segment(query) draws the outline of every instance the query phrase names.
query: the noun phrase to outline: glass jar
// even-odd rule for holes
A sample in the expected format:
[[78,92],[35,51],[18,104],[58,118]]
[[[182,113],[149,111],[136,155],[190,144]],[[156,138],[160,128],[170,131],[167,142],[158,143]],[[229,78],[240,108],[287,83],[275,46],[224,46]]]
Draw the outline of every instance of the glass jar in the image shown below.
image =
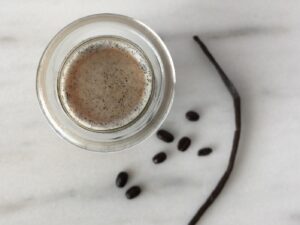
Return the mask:
[[[128,148],[144,140],[156,131],[166,117],[171,107],[174,98],[175,72],[173,63],[169,52],[164,43],[154,31],[144,24],[137,20],[126,16],[113,14],[97,14],[78,19],[64,28],[50,41],[41,58],[37,73],[36,86],[38,99],[42,110],[49,122],[58,134],[68,141],[80,147],[85,149],[103,152],[109,152],[121,150]],[[60,71],[64,62],[69,54],[73,51],[75,47],[87,40],[94,38],[109,36],[126,39],[141,49],[147,58],[153,73],[151,97],[149,99],[147,105],[141,114],[133,121],[125,126],[116,129],[102,130],[89,129],[76,123],[64,109],[61,103],[58,91]]]

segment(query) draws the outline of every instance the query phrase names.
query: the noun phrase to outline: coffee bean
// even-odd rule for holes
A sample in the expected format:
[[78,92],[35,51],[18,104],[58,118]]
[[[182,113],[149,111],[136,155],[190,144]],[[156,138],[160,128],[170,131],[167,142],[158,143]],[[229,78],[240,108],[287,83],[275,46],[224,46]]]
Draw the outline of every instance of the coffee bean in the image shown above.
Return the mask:
[[116,186],[120,188],[124,187],[127,183],[128,179],[128,173],[126,172],[121,172],[117,175],[116,182]]
[[198,113],[194,111],[188,111],[186,114],[186,119],[188,119],[190,121],[198,121],[200,117]]
[[138,186],[133,186],[127,190],[125,194],[127,198],[128,199],[132,199],[138,196],[141,192],[141,188]]
[[155,164],[157,164],[161,163],[166,160],[167,156],[165,152],[161,152],[157,154],[152,158],[154,159],[152,159]]
[[204,156],[208,155],[212,153],[212,149],[208,147],[204,148],[203,148],[198,151],[198,156]]
[[191,139],[187,137],[184,137],[180,139],[178,143],[177,147],[179,151],[186,151],[189,147],[191,143]]
[[174,136],[169,132],[165,130],[162,129],[157,132],[157,137],[163,141],[164,141],[168,143],[173,142],[174,138]]

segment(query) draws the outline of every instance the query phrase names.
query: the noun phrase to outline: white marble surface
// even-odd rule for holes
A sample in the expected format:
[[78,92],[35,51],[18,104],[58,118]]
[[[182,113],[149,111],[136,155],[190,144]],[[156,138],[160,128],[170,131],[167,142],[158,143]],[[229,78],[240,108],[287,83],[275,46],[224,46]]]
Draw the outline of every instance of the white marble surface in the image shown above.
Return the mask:
[[[0,114],[1,118],[0,125],[0,225],[26,224],[76,224],[80,225],[115,224],[146,225],[150,224],[175,225],[187,224],[189,218],[205,198],[220,176],[226,164],[232,133],[232,109],[230,99],[211,66],[191,38],[193,34],[199,34],[208,45],[241,93],[243,105],[243,126],[242,139],[234,172],[222,194],[198,224],[223,225],[240,224],[289,225],[300,224],[300,199],[297,194],[300,187],[299,165],[300,155],[300,142],[298,137],[300,130],[300,87],[300,65],[298,61],[300,54],[299,34],[300,2],[291,0],[273,1],[264,0],[226,1],[207,0],[203,1],[125,1],[70,1],[6,1],[2,0],[0,10]],[[174,131],[177,138],[186,134],[191,135],[195,141],[188,152],[181,154],[175,150],[175,145],[165,145],[152,138],[132,151],[106,155],[85,151],[73,146],[61,139],[51,130],[39,109],[35,91],[35,73],[39,59],[48,41],[59,29],[79,17],[102,12],[120,13],[138,18],[148,24],[162,36],[171,51],[177,72],[178,84],[174,107],[164,126]],[[131,184],[141,184],[145,190],[139,198],[131,202],[124,200],[124,190],[117,190],[113,185],[115,173],[124,168],[132,172]],[[203,116],[199,123],[184,125],[183,115],[186,107],[196,107]],[[154,153],[165,149],[169,154],[168,162],[159,166],[153,166],[150,159]],[[197,148],[210,144],[215,150],[211,156],[200,159],[196,157]],[[169,214],[162,213],[165,209]]]

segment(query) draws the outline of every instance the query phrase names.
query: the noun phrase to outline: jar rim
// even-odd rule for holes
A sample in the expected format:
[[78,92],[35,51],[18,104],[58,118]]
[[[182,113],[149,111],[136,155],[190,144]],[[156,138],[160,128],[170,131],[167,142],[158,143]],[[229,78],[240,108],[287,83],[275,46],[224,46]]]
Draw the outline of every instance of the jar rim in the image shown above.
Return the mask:
[[[85,149],[102,152],[112,152],[122,150],[130,147],[140,142],[148,137],[155,132],[162,123],[170,110],[174,97],[175,75],[175,70],[171,56],[166,46],[156,33],[146,25],[136,19],[122,15],[105,13],[92,15],[78,19],[68,25],[58,32],[50,42],[46,48],[40,60],[37,72],[36,85],[36,89],[38,98],[42,111],[55,131],[62,137],[73,144]],[[147,118],[138,125],[127,128],[123,131],[112,135],[96,134],[92,131],[82,131],[65,118],[55,102],[57,101],[53,88],[52,76],[59,76],[55,73],[55,69],[50,69],[51,65],[59,63],[59,57],[63,57],[62,50],[70,38],[75,37],[75,33],[81,31],[81,34],[88,31],[89,26],[96,24],[101,28],[100,24],[104,25],[107,23],[115,24],[117,28],[126,32],[126,28],[134,31],[129,34],[134,38],[138,38],[145,41],[143,45],[147,45],[148,53],[152,50],[153,60],[157,60],[158,69],[161,71],[161,86],[156,101],[151,110]],[[115,35],[110,32],[105,35]],[[120,35],[127,39],[128,37]]]

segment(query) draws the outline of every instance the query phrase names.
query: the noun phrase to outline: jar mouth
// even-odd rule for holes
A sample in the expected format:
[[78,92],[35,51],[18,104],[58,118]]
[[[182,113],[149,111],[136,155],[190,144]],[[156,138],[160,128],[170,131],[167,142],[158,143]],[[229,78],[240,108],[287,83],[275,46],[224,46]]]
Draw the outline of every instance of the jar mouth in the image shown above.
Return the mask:
[[[68,141],[84,149],[102,152],[112,152],[125,149],[137,144],[144,140],[156,131],[166,117],[171,107],[174,97],[175,75],[175,71],[172,59],[166,46],[156,33],[147,26],[139,21],[126,16],[114,14],[96,14],[79,19],[68,25],[64,28],[50,41],[41,58],[37,72],[36,87],[38,99],[42,110],[50,124],[59,135]],[[84,42],[100,37],[105,38],[112,37],[126,40],[139,48],[148,61],[148,68],[151,72],[153,76],[151,87],[151,93],[142,111],[131,121],[123,126],[111,129],[101,130],[93,129],[93,127],[82,127],[70,117],[63,106],[59,88],[61,70],[63,64],[74,49]]]
[[[141,48],[129,40],[118,36],[104,35],[102,36],[94,37],[83,41],[73,48],[73,49],[65,58],[58,75],[57,82],[57,92],[60,103],[66,114],[76,123],[83,128],[94,132],[98,132],[102,133],[107,132],[115,132],[131,126],[145,114],[152,99],[155,87],[153,71],[151,63]],[[111,122],[111,116],[114,112],[106,112],[107,116],[103,119],[109,120],[105,124],[104,122],[97,124],[97,121],[89,121],[89,118],[84,119],[74,111],[70,105],[70,91],[68,91],[68,86],[70,86],[74,89],[74,85],[70,81],[70,73],[73,77],[75,76],[71,69],[78,71],[78,66],[76,66],[84,56],[86,51],[90,54],[94,54],[103,50],[111,49],[119,51],[125,54],[121,57],[131,57],[138,63],[135,65],[144,76],[142,82],[144,90],[136,97],[135,92],[131,91],[132,96],[130,96],[130,89],[135,89],[132,86],[136,85],[138,79],[131,79],[133,83],[128,83],[128,78],[126,77],[126,81],[124,85],[120,85],[112,90],[108,90],[107,92],[115,95],[117,91],[119,95],[122,94],[118,89],[125,87],[124,95],[119,100],[119,101],[123,100],[125,102],[134,98],[135,102],[129,103],[127,107],[127,115],[120,119]],[[107,82],[108,77],[95,87],[94,90],[83,90],[89,92],[93,91],[94,96],[90,96],[89,103],[92,110],[99,108],[99,111],[95,111],[98,115],[102,115],[104,110],[109,107],[115,111],[124,113],[126,106],[125,104],[117,104],[117,107],[123,107],[119,109],[113,108],[116,104],[116,102],[109,103],[114,106],[107,106],[102,103],[106,100],[101,98],[100,94],[104,95],[103,92],[96,93],[104,81]],[[97,58],[97,62],[105,60],[106,55]],[[94,83],[98,77],[93,75],[94,71],[90,77]],[[116,66],[114,73],[127,68],[119,68]],[[105,67],[109,67],[108,70],[112,70],[112,65],[105,65]],[[71,93],[78,92],[78,90],[71,90]],[[102,69],[103,65],[99,65],[99,69]],[[107,86],[111,87],[113,82],[112,82]],[[114,83],[120,82],[120,80],[116,80]],[[78,80],[74,80],[73,83],[78,82]],[[123,86],[128,84],[128,88]],[[128,72],[132,73],[132,69]],[[91,86],[91,82],[87,85]],[[86,112],[86,116],[90,115]],[[138,103],[136,99],[140,100]],[[88,110],[84,108],[83,111]],[[116,115],[120,117],[123,115]],[[105,85],[103,88],[107,88]]]

